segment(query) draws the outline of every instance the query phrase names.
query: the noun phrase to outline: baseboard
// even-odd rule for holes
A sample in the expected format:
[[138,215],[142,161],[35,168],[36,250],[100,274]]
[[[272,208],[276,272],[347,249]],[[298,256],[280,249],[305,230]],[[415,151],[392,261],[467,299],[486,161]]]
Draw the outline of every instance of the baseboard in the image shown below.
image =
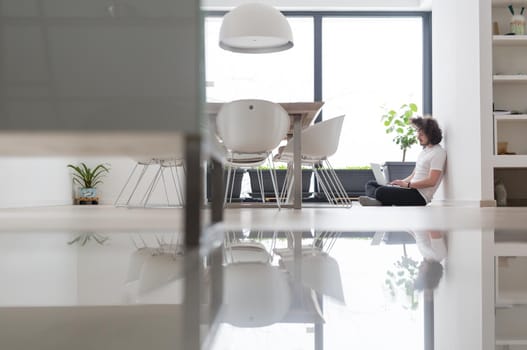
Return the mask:
[[7,203],[1,206],[3,208],[23,208],[42,207],[57,206],[72,205],[72,201],[71,200],[67,201],[63,200],[43,200],[39,201],[31,201],[31,203],[26,202],[22,203]]
[[496,207],[496,200],[435,200],[429,205],[433,206],[456,207]]

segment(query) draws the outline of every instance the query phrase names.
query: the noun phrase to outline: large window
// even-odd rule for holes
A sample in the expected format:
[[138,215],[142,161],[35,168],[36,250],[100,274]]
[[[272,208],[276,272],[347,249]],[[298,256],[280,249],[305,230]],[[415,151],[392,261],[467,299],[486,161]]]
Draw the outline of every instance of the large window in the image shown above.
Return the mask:
[[[371,162],[398,161],[402,160],[402,152],[392,141],[393,135],[387,135],[381,121],[381,117],[386,108],[398,108],[402,103],[415,102],[422,114],[423,68],[423,46],[422,21],[421,17],[393,17],[377,18],[361,17],[324,18],[322,29],[322,98],[325,102],[324,111],[324,118],[346,114],[338,152],[333,158],[333,165],[338,167],[347,166],[367,165]],[[419,147],[414,146],[407,156],[407,160],[414,160]]]
[[[302,13],[288,12],[287,15],[292,27],[295,45],[292,49],[283,52],[257,55],[233,53],[220,49],[218,43],[222,13],[213,13],[206,18],[205,34],[207,94],[207,101],[226,101],[245,98],[261,98],[279,102],[291,102],[324,100],[323,119],[346,115],[338,152],[330,159],[335,167],[363,166],[373,162],[395,161],[402,160],[402,151],[392,141],[394,135],[387,135],[381,121],[381,117],[385,110],[397,108],[404,103],[414,102],[418,105],[419,113],[423,114],[423,99],[430,101],[430,96],[423,96],[423,90],[430,94],[429,89],[424,89],[423,82],[430,85],[423,73],[430,69],[429,57],[423,57],[423,45],[427,40],[423,33],[428,33],[428,15],[421,13],[412,14],[390,13]],[[416,145],[407,152],[406,160],[415,160],[420,148]]]
[[207,90],[207,100],[213,102],[219,101],[221,102],[245,98],[259,98],[266,99],[276,102],[303,101],[313,101],[314,70],[313,45],[313,18],[293,18],[289,19],[294,34],[294,47],[289,50],[277,53],[259,54],[244,54],[234,53],[221,49],[218,44],[221,21],[221,17],[208,17],[205,22],[206,78],[209,86]]

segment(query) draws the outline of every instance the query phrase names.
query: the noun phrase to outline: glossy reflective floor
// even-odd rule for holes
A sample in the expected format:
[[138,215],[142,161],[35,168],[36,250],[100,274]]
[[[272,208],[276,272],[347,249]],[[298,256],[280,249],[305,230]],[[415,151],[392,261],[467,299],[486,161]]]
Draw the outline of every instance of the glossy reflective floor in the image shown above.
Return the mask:
[[[225,226],[206,231],[209,244],[198,252],[184,250],[178,210],[122,210],[114,208],[75,208],[67,207],[24,210],[0,210],[4,225],[0,231],[0,349],[186,349],[182,339],[189,335],[188,320],[185,316],[186,296],[198,299],[200,324],[189,331],[200,334],[204,348],[221,350],[250,349],[431,349],[430,341],[437,349],[523,349],[527,343],[527,295],[527,230],[521,230],[527,210],[515,208],[509,210],[469,208],[431,208],[424,214],[415,208],[355,208],[347,209],[316,208],[299,211],[266,209],[226,210]],[[433,292],[416,290],[417,285],[437,284]],[[222,307],[215,309],[213,300],[222,294]],[[221,270],[223,288],[216,283],[218,265]],[[220,265],[214,264],[213,252],[221,252]],[[195,279],[198,283],[189,290],[187,282]],[[82,230],[93,220],[95,229]],[[289,229],[277,229],[284,222]],[[43,230],[29,230],[39,224]]]

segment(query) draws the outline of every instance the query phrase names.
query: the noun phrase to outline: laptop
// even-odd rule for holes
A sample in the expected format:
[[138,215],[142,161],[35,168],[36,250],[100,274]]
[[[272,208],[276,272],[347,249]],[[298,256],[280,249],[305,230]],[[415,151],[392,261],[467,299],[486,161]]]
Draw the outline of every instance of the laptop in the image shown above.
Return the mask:
[[370,163],[371,168],[373,172],[376,182],[380,185],[386,186],[388,183],[387,179],[386,179],[380,164],[376,163]]

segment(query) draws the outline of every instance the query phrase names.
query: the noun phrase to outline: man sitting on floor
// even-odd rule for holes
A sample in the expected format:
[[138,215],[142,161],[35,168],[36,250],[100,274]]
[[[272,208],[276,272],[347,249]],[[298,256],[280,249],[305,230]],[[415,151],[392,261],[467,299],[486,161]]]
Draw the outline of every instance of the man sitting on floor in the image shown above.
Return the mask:
[[385,186],[380,185],[375,181],[369,181],[366,185],[366,196],[359,197],[359,203],[364,206],[423,206],[431,202],[433,196],[441,181],[446,161],[446,152],[439,144],[442,139],[442,132],[436,120],[430,117],[411,118],[411,122],[417,130],[419,144],[424,147],[417,159],[415,169],[409,176],[404,179],[398,179],[391,182]]

